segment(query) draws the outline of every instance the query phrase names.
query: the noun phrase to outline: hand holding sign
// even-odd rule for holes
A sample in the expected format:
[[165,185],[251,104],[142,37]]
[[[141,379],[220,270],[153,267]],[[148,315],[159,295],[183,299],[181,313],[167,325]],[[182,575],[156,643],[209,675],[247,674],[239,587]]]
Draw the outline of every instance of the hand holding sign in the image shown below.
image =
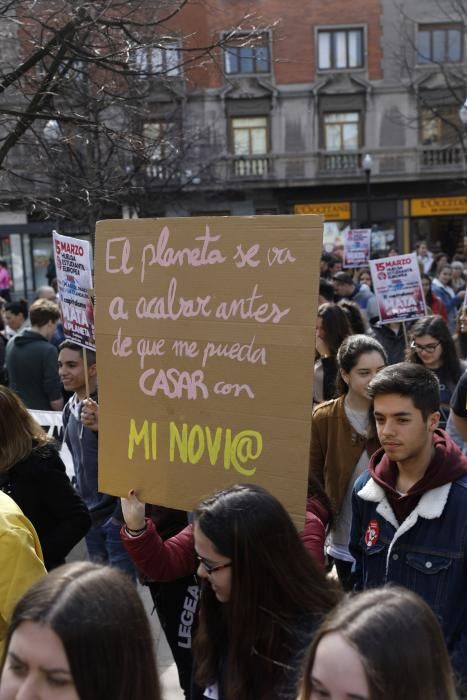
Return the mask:
[[81,412],[80,419],[82,424],[86,427],[95,432],[98,432],[99,416],[99,407],[96,401],[90,398],[88,398],[83,401],[83,406]]
[[121,500],[122,511],[126,526],[130,529],[136,531],[144,528],[145,520],[145,504],[138,499],[133,489],[131,489],[128,494],[127,498],[122,497]]

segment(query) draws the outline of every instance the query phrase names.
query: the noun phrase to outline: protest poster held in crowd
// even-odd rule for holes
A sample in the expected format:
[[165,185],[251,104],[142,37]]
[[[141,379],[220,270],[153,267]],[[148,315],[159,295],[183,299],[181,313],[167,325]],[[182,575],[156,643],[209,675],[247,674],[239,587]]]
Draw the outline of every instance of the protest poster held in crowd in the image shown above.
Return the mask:
[[62,317],[63,329],[65,337],[84,347],[95,350],[94,312],[90,292],[92,288],[92,277],[91,250],[89,242],[83,240],[60,235],[54,230],[53,235],[53,244],[59,301]]
[[99,445],[99,488],[104,492],[123,496],[133,487],[143,501],[191,511],[200,499],[217,488],[240,482],[261,483],[282,501],[298,525],[303,523],[307,490],[318,274],[312,272],[321,251],[323,224],[320,216],[227,217],[100,221],[96,228],[96,284],[97,352],[100,408]]
[[371,229],[349,229],[344,232],[344,247],[343,268],[367,267],[369,261],[371,246]]
[[401,255],[369,261],[374,292],[377,298],[380,320],[381,324],[413,320],[425,317],[427,313],[426,305],[416,253]]

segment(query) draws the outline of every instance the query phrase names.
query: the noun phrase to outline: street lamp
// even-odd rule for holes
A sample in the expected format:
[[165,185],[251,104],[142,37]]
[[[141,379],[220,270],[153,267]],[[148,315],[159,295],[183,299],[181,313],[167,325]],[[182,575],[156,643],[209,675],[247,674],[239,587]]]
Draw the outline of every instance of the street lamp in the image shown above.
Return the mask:
[[373,161],[371,156],[368,152],[364,157],[362,161],[362,166],[366,176],[367,200],[367,211],[368,227],[371,228],[371,174],[373,163]]
[[467,98],[464,103],[459,110],[459,116],[461,121],[465,128],[467,125]]

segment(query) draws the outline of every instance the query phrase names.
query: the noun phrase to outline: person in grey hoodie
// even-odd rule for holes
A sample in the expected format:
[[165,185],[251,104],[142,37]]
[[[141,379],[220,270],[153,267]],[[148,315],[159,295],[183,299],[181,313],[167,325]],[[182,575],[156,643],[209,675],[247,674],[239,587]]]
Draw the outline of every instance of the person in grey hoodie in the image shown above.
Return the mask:
[[32,304],[29,311],[31,327],[25,329],[9,340],[6,349],[6,363],[9,385],[20,397],[29,409],[60,411],[63,407],[60,381],[58,373],[58,357],[56,348],[49,342],[54,334],[57,324],[60,319],[60,313],[58,305],[46,299],[39,299]]
[[94,351],[86,349],[88,372],[88,383],[90,395],[86,394],[86,381],[82,347],[66,339],[60,346],[59,357],[59,373],[65,390],[74,393],[65,406],[63,414],[64,439],[71,453],[76,477],[76,489],[88,508],[91,517],[92,525],[86,536],[86,545],[90,561],[110,565],[121,569],[132,578],[136,578],[135,568],[120,539],[120,532],[123,522],[123,518],[119,498],[100,492],[98,486],[98,415],[96,357]]

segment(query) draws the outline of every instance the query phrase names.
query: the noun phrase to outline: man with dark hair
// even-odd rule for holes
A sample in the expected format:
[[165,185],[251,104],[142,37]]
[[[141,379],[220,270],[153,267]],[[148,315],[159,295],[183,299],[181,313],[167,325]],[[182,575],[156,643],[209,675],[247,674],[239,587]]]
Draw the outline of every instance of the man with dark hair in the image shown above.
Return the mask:
[[319,290],[318,305],[328,302],[334,302],[334,287],[332,283],[326,279],[321,277],[319,283]]
[[342,270],[342,258],[338,256],[332,256],[332,259],[328,262],[328,266],[327,277],[331,278],[337,273]]
[[370,383],[368,391],[374,402],[374,416],[382,448],[371,456],[368,471],[356,481],[353,493],[353,514],[350,549],[355,561],[355,588],[359,590],[382,585],[389,582],[407,587],[425,599],[439,618],[455,668],[465,682],[467,675],[467,460],[444,431],[438,430],[439,412],[439,384],[436,376],[422,365],[401,362],[383,369]]
[[365,318],[369,322],[375,322],[378,318],[378,306],[376,296],[364,285],[356,284],[353,280],[352,275],[345,271],[341,271],[333,275],[333,280],[336,294],[341,298],[346,298],[358,304]]
[[29,308],[30,328],[25,328],[8,342],[6,350],[6,365],[9,383],[10,387],[20,396],[28,408],[39,410],[53,410],[58,411],[63,408],[60,382],[58,374],[57,351],[49,342],[54,334],[60,315],[58,305],[46,299],[38,299]]
[[334,256],[327,252],[323,252],[320,259],[320,277],[325,278],[330,278],[329,265],[334,259]]

